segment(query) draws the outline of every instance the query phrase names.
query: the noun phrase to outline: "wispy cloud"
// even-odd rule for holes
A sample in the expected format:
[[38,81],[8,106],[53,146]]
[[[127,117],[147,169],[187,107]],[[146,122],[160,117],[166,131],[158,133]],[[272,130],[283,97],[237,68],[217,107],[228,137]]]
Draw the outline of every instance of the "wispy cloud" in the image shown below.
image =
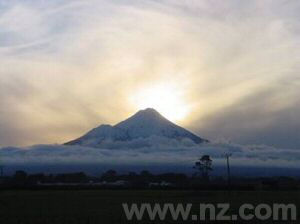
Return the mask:
[[298,116],[300,107],[298,92],[300,86],[299,77],[299,41],[300,29],[299,17],[300,3],[296,1],[255,1],[243,2],[234,0],[215,3],[205,1],[153,0],[131,1],[70,1],[60,0],[50,1],[15,0],[0,2],[0,145],[27,145],[39,143],[63,142],[78,136],[101,123],[114,123],[125,118],[137,109],[128,101],[137,90],[151,84],[174,80],[184,92],[186,103],[194,106],[187,119],[181,123],[210,139],[226,137],[242,143],[261,143],[298,148],[300,144],[297,134],[300,127]]

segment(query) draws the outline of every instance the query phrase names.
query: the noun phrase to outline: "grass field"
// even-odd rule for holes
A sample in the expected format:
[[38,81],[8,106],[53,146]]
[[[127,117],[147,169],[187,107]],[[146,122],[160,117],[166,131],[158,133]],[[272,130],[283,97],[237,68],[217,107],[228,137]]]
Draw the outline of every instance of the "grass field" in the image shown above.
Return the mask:
[[[61,191],[55,190],[51,191],[47,190],[35,191],[18,191],[4,191],[0,192],[0,223],[3,224],[15,223],[20,224],[33,224],[37,223],[44,224],[50,223],[89,224],[93,223],[97,224],[122,223],[200,223],[198,222],[182,222],[169,219],[162,222],[156,221],[151,222],[147,219],[140,221],[127,221],[122,207],[122,203],[162,203],[184,203],[193,203],[193,213],[199,213],[199,203],[231,203],[231,208],[230,213],[235,213],[241,204],[245,203],[258,204],[263,203],[267,204],[278,203],[282,203],[300,205],[300,192],[230,192],[232,193],[218,191],[214,192],[204,191],[157,191],[143,190],[139,191],[121,190],[95,190]],[[238,224],[243,222],[234,222]],[[245,222],[249,224],[254,222]],[[219,223],[225,223],[224,221]]]

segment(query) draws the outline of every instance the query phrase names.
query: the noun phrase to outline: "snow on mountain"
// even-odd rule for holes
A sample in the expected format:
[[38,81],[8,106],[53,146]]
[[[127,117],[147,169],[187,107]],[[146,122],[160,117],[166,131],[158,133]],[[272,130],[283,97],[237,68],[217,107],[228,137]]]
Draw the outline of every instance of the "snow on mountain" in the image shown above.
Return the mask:
[[185,139],[189,139],[196,143],[201,143],[208,142],[207,140],[203,139],[183,128],[173,123],[165,118],[152,108],[147,109],[139,111],[131,117],[119,123],[114,126],[108,125],[101,125],[98,127],[93,129],[83,136],[79,138],[64,144],[69,145],[74,145],[95,146],[99,145],[105,141],[131,141],[135,139],[147,138],[155,136],[171,139],[181,140]]
[[83,136],[70,142],[66,143],[66,145],[78,145],[93,146],[99,144],[103,141],[106,140],[121,141],[125,141],[129,140],[128,136],[124,130],[114,127],[110,125],[101,125],[98,127],[93,129]]
[[151,108],[147,108],[149,109],[142,110],[138,112],[134,115],[126,120],[119,123],[115,127],[126,131],[131,139],[140,138],[144,138],[149,137],[154,135],[157,136],[161,136],[169,138],[177,138],[175,139],[189,138],[196,143],[201,143],[205,140],[178,126],[168,120],[161,115],[155,110]]

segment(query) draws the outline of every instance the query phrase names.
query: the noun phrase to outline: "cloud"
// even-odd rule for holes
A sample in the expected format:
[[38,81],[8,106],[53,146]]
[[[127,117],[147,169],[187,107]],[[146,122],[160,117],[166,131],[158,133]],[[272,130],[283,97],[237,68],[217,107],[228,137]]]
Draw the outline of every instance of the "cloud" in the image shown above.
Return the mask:
[[299,83],[299,13],[300,3],[295,1],[255,1],[243,2],[232,0],[216,4],[202,1],[157,0],[127,1],[73,1],[57,0],[53,1],[31,0],[22,1],[15,0],[0,2],[0,145],[28,145],[42,143],[61,143],[75,138],[101,123],[116,123],[139,109],[128,100],[139,90],[157,83],[174,81],[183,93],[187,105],[193,105],[188,118],[180,124],[195,131],[200,135],[209,139],[229,138],[236,142],[274,145],[282,147],[300,148],[300,143],[297,135],[300,125],[298,121],[299,105],[298,95]]
[[129,166],[134,167],[142,166],[163,168],[172,166],[178,169],[181,167],[190,167],[190,172],[195,161],[203,155],[209,154],[213,160],[214,166],[225,166],[224,157],[225,153],[232,153],[231,162],[232,167],[251,167],[255,168],[260,167],[279,168],[288,168],[299,169],[300,154],[300,150],[285,149],[281,149],[260,145],[250,145],[246,146],[224,142],[197,145],[187,140],[180,141],[153,137],[147,139],[142,139],[122,144],[118,142],[105,143],[108,148],[95,148],[79,146],[51,145],[37,145],[25,148],[7,147],[0,149],[0,155],[3,164],[10,167],[14,167],[18,166],[27,167],[39,165],[41,167],[39,171],[45,170],[52,165],[70,165],[80,167],[87,164],[99,167],[112,167],[116,166],[123,167]]
[[[300,100],[296,97],[297,93],[296,89],[288,89],[283,92],[278,92],[278,88],[271,88],[273,89],[258,92],[255,94],[237,102],[232,106],[224,108],[217,115],[208,115],[204,120],[204,126],[197,130],[200,132],[205,132],[214,139],[220,139],[224,138],[233,140],[238,139],[241,144],[261,144],[262,142],[267,145],[271,145],[279,147],[293,148],[297,149],[300,142],[298,136],[297,138],[300,128],[300,122],[296,118],[300,111]],[[282,85],[286,85],[284,81]],[[281,87],[283,90],[285,87]],[[290,83],[289,85],[294,85]]]

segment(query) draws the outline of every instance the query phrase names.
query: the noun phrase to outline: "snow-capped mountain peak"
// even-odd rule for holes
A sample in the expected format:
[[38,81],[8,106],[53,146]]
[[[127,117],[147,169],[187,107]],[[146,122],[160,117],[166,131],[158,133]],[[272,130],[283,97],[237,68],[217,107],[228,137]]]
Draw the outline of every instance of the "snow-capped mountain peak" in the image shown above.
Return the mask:
[[103,141],[107,140],[112,141],[129,141],[140,138],[147,138],[153,136],[157,136],[166,138],[173,139],[181,140],[186,138],[198,143],[208,142],[207,140],[203,139],[183,128],[173,123],[165,118],[158,112],[154,109],[150,108],[146,108],[148,109],[138,111],[137,113],[125,120],[119,123],[114,126],[108,125],[101,125],[98,127],[93,129],[83,136],[65,144],[70,145],[82,145],[93,146],[100,145]]

